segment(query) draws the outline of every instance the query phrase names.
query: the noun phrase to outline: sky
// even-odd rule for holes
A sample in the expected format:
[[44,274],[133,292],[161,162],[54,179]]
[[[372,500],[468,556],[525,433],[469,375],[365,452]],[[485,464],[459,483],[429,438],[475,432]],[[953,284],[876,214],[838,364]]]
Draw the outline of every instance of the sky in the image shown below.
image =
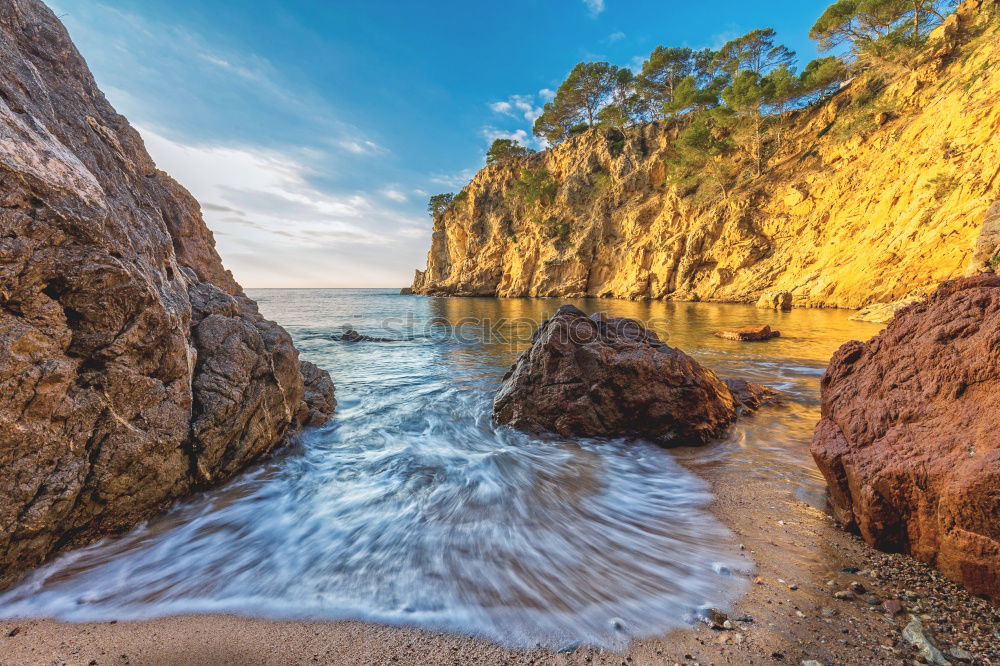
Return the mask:
[[153,159],[199,199],[223,260],[244,287],[401,287],[410,284],[414,269],[425,267],[432,223],[425,209],[428,195],[460,190],[482,166],[491,140],[509,136],[537,148],[530,126],[543,105],[576,62],[599,60],[636,68],[656,46],[718,47],[730,39],[763,26],[777,29],[781,42],[798,52],[802,65],[818,54],[806,33],[828,2],[807,0],[674,2],[667,0],[537,0],[408,2],[395,0],[47,0],[67,28],[111,103],[139,130]]

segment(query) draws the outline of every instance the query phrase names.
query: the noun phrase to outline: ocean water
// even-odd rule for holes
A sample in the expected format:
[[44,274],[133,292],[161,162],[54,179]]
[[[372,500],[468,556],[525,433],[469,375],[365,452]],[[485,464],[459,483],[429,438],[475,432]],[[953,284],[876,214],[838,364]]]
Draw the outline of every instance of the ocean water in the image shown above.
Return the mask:
[[[880,327],[848,321],[849,312],[830,310],[763,311],[743,305],[646,303],[590,299],[464,299],[399,296],[394,290],[250,290],[264,314],[287,327],[305,358],[328,370],[337,384],[338,412],[328,426],[307,433],[225,487],[197,495],[130,533],[63,554],[0,596],[0,616],[53,617],[64,621],[129,620],[185,613],[228,612],[275,618],[358,619],[465,633],[513,646],[561,646],[574,641],[611,648],[684,625],[706,606],[727,607],[745,588],[754,568],[726,528],[709,514],[710,491],[690,468],[725,461],[744,466],[748,473],[783,476],[801,500],[823,506],[823,483],[808,454],[808,443],[819,412],[819,379],[832,352],[846,340],[872,337]],[[701,448],[667,450],[639,441],[536,439],[490,423],[491,398],[502,375],[528,343],[532,329],[564,302],[637,319],[724,376],[747,378],[785,391],[786,402],[742,420],[723,440]],[[713,338],[713,330],[765,322],[782,331],[782,338],[765,343],[739,343]],[[396,341],[345,343],[332,339],[346,327]]]

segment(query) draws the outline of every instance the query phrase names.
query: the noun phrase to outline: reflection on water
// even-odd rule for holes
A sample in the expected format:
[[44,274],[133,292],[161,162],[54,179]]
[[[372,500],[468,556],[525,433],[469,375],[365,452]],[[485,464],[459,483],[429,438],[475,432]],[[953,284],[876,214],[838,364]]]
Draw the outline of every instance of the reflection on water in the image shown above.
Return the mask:
[[[751,564],[741,557],[730,536],[705,510],[710,498],[703,482],[674,461],[678,455],[696,464],[726,458],[756,472],[789,476],[803,497],[818,500],[821,485],[806,448],[818,411],[818,379],[831,352],[846,339],[870,337],[878,327],[850,322],[844,312],[803,309],[784,314],[742,306],[574,300],[579,308],[649,321],[661,336],[727,376],[738,376],[778,387],[790,397],[784,406],[763,411],[737,425],[724,441],[699,449],[665,451],[641,442],[539,441],[490,423],[490,400],[500,377],[526,344],[531,322],[544,320],[562,301],[401,297],[384,290],[254,290],[263,313],[288,327],[305,357],[332,372],[341,406],[335,420],[223,489],[204,494],[127,535],[66,554],[0,598],[3,615],[49,615],[70,620],[137,618],[184,612],[227,611],[278,617],[357,618],[468,632],[513,645],[559,645],[575,640],[607,646],[620,645],[627,637],[657,634],[679,625],[701,605],[724,605],[743,589]],[[784,337],[762,344],[735,343],[711,337],[713,330],[753,323],[771,323]],[[365,334],[405,339],[396,343],[338,343],[330,336],[346,324]],[[462,324],[463,340],[441,336],[441,320]]]

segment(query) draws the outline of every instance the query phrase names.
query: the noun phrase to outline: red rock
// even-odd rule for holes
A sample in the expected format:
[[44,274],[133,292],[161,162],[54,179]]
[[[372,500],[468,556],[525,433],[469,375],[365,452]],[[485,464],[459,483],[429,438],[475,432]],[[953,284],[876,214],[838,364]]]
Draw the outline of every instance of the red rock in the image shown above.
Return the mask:
[[327,373],[299,359],[288,333],[263,317],[221,262],[195,199],[153,163],[136,131],[107,102],[58,19],[38,0],[9,0],[0,4],[0,335],[0,586],[60,549],[129,528],[200,487],[228,479],[304,425],[322,423],[334,408],[333,386]]
[[901,602],[897,600],[887,600],[882,603],[883,610],[890,616],[895,616],[899,614],[904,610]]
[[774,331],[767,325],[752,325],[736,329],[723,330],[715,333],[715,336],[726,339],[740,341],[764,341],[780,336],[780,332]]
[[835,516],[846,528],[858,530],[868,543],[883,550],[907,552],[967,586],[971,592],[1000,598],[1000,275],[983,275],[943,283],[929,299],[901,310],[881,334],[866,343],[848,342],[836,352],[822,381],[822,418],[815,431],[811,451],[828,484]]
[[525,351],[505,376],[493,402],[495,420],[532,433],[554,432],[565,436],[640,437],[666,444],[701,444],[721,435],[737,416],[738,409],[759,406],[768,390],[745,382],[737,385],[741,393],[739,402],[725,381],[684,353],[661,342],[656,334],[630,319],[608,318],[601,313],[589,317],[573,306],[562,306],[535,334],[531,348]]

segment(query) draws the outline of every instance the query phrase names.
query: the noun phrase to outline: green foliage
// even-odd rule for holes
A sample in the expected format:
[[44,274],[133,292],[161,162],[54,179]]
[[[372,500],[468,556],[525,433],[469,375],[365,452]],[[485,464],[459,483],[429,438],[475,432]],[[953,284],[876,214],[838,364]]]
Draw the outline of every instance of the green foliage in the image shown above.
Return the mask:
[[518,141],[504,138],[499,138],[494,140],[486,156],[486,163],[491,164],[495,162],[524,157],[535,152],[527,147],[521,145]]
[[881,96],[887,86],[883,78],[875,77],[865,81],[863,88],[853,101],[853,106],[857,108],[864,108],[870,105]]
[[432,218],[436,220],[447,210],[455,199],[455,193],[444,193],[431,196],[428,205],[428,211]]
[[514,182],[512,190],[514,195],[528,206],[547,205],[553,201],[558,190],[558,186],[547,169],[541,168],[525,168],[520,171],[519,178]]
[[776,32],[771,27],[754,31],[730,41],[721,48],[714,58],[718,68],[732,77],[743,72],[752,72],[762,76],[783,65],[789,66],[794,62],[795,53],[784,46],[775,44]]
[[607,171],[600,169],[591,176],[593,187],[593,195],[598,196],[606,190],[610,185],[612,181],[611,175]]
[[821,49],[828,50],[848,43],[856,55],[872,55],[882,58],[902,46],[916,46],[922,43],[929,32],[944,20],[945,7],[954,4],[947,0],[837,0],[824,11],[810,31],[810,38],[817,40]]
[[806,96],[813,96],[818,99],[826,98],[838,90],[843,82],[849,78],[849,73],[846,65],[837,55],[815,59],[809,62],[801,74],[799,83],[800,93]]
[[600,111],[608,105],[618,106],[620,114],[628,115],[633,96],[630,71],[604,62],[578,63],[557,90],[555,98],[544,105],[542,114],[536,119],[533,129],[536,136],[541,136],[554,145],[571,136],[573,128],[581,124],[591,127],[597,123]]
[[1000,252],[998,254],[992,257],[987,263],[988,268],[993,272],[997,272],[1000,267]]
[[934,189],[934,198],[939,201],[946,199],[961,183],[960,179],[955,176],[940,174],[928,182]]

